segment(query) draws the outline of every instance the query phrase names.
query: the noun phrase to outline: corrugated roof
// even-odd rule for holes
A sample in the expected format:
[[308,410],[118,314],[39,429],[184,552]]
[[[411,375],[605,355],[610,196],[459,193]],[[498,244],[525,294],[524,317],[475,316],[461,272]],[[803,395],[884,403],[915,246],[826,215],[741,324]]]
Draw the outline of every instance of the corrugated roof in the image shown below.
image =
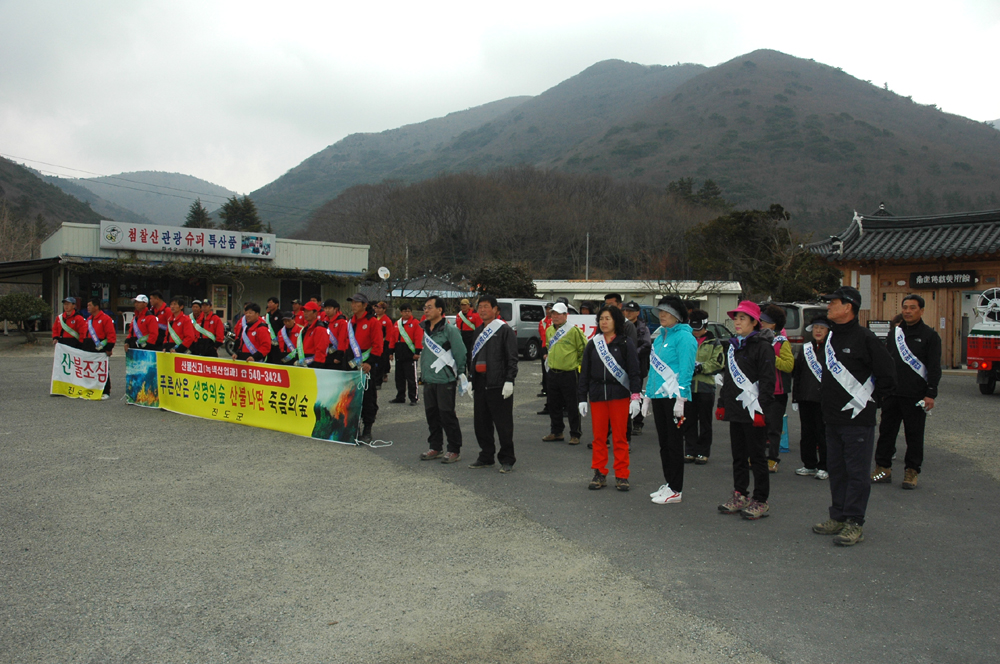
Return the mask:
[[[807,245],[807,249],[832,261],[872,260],[893,261],[931,259],[957,259],[1000,254],[1000,210],[985,211],[933,216],[891,217],[884,214],[868,216],[856,215],[847,229],[838,236]],[[838,249],[837,242],[843,242],[842,250]]]

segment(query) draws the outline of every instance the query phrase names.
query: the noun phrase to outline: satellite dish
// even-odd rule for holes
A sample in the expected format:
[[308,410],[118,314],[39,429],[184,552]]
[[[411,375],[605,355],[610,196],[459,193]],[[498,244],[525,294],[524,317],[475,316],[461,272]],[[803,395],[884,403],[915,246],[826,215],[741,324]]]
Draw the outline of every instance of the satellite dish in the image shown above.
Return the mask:
[[985,291],[978,296],[978,300],[974,310],[985,320],[996,321],[1000,321],[1000,288],[992,288]]
[[378,268],[377,273],[379,277],[383,280],[388,279],[390,275],[390,271],[387,267],[381,266],[383,267]]

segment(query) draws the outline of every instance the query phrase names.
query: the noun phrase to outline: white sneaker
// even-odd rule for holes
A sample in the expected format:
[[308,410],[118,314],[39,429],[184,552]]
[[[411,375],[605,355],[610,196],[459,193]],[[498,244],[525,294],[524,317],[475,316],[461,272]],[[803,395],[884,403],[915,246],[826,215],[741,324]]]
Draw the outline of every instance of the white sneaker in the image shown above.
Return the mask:
[[104,394],[101,396],[101,400],[107,400],[111,397],[107,394]]
[[670,490],[652,499],[652,502],[656,504],[665,504],[680,503],[682,500],[682,493]]
[[813,468],[801,467],[795,471],[795,474],[801,476],[809,476],[817,474],[817,469]]
[[829,477],[829,472],[822,470],[817,470],[815,475],[815,479],[820,480],[827,480]]
[[655,491],[653,493],[649,494],[651,498],[655,498],[660,495],[667,492],[672,493],[672,492],[667,484],[664,484]]

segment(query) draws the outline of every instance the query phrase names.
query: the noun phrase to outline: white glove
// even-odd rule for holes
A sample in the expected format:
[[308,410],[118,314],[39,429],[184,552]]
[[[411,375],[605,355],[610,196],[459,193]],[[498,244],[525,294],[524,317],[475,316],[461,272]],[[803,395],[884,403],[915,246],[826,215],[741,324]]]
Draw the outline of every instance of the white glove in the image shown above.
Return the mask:
[[630,418],[635,418],[640,412],[641,406],[640,399],[631,399],[629,407],[629,414]]
[[472,396],[472,387],[466,375],[464,373],[459,375],[459,388],[460,394],[465,395]]
[[502,397],[505,399],[512,397],[514,389],[513,383],[508,381],[504,383],[502,390]]
[[581,417],[586,417],[588,412],[588,402],[580,402],[578,407]]
[[641,401],[641,406],[640,411],[643,417],[648,417],[651,411],[651,407],[652,401],[650,397],[644,396]]
[[685,417],[684,411],[684,407],[687,400],[681,397],[676,397],[675,404],[673,410],[673,417],[679,419]]
[[793,403],[792,406],[792,408],[794,412],[798,412],[799,408],[799,404],[797,403]]

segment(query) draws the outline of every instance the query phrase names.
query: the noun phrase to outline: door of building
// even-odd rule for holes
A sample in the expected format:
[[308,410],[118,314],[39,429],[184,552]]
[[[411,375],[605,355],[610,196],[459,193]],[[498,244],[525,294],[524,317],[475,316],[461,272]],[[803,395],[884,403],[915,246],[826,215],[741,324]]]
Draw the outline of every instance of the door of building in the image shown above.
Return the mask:
[[230,308],[229,295],[229,286],[224,284],[213,284],[210,289],[212,306],[215,313],[225,322],[229,322],[229,312]]

